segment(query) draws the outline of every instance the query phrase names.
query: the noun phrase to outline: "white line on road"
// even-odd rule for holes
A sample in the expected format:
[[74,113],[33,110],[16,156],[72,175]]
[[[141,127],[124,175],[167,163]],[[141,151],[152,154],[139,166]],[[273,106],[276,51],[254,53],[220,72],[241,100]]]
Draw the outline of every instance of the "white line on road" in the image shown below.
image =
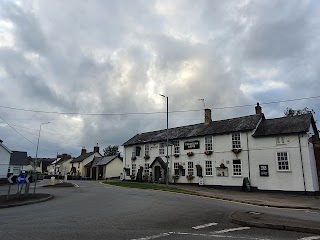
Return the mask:
[[213,234],[217,234],[230,232],[235,231],[246,230],[251,228],[249,227],[241,227],[237,228],[234,228],[217,231],[211,233]]
[[320,239],[320,236],[310,236],[312,237],[307,237],[299,239],[297,240],[313,240]]
[[219,223],[213,223],[215,222],[211,223],[210,223],[197,226],[193,227],[192,228],[196,230],[208,227],[217,225]]
[[200,236],[210,237],[221,238],[225,238],[238,239],[255,240],[269,240],[271,239],[259,238],[249,238],[246,236],[247,237],[235,236],[220,235],[210,234],[202,234],[190,233],[176,232],[175,234],[179,235],[183,235]]
[[141,238],[135,239],[130,239],[133,240],[146,240],[155,239],[157,238],[169,236],[170,235],[175,233],[173,232],[169,232],[167,233],[162,233],[157,235],[149,236]]

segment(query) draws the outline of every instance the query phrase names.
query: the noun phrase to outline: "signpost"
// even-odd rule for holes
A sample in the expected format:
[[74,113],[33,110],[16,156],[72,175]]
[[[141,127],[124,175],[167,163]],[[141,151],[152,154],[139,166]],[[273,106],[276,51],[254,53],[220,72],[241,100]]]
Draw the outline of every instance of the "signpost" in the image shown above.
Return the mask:
[[9,197],[11,188],[11,184],[13,184],[13,183],[12,179],[13,175],[12,173],[8,178],[9,188],[8,189],[7,200],[9,200]]
[[17,178],[16,182],[18,183],[18,195],[21,193],[23,184],[24,184],[25,180],[25,175],[22,173],[20,173]]
[[25,194],[28,194],[29,193],[29,189],[30,183],[29,179],[31,175],[29,173],[25,179],[26,185],[25,190]]

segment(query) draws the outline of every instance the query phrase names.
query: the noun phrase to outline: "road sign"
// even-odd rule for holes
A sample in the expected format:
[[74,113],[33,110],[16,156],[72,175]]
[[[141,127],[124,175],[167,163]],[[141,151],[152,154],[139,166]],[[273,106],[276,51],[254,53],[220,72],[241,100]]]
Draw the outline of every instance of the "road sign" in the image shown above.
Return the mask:
[[29,179],[31,175],[27,175],[27,177],[25,179],[26,183],[30,183]]
[[8,181],[11,185],[13,183],[12,179],[13,175],[11,175],[8,177]]
[[25,175],[21,173],[17,178],[17,180],[16,180],[19,185],[23,184],[25,181]]

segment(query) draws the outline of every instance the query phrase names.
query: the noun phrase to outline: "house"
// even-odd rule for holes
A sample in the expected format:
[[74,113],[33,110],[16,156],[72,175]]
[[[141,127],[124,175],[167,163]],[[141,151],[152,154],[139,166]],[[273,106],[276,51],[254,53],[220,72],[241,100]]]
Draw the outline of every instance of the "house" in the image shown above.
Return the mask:
[[123,170],[123,159],[122,159],[119,154],[111,156],[95,157],[96,163],[97,168],[98,166],[97,173],[97,179],[105,179],[120,178],[120,176]]
[[25,168],[28,164],[27,152],[16,151],[12,151],[10,158],[10,164],[8,169],[8,173],[11,174],[13,174],[15,176],[20,174],[20,172],[25,170]]
[[65,153],[64,154],[58,155],[57,158],[48,165],[47,166],[46,171],[47,171],[49,175],[59,175],[63,176],[70,172],[71,170],[71,161],[74,160],[70,157],[72,156]]
[[72,159],[70,162],[71,165],[70,172],[73,175],[78,175],[82,177],[90,177],[94,179],[96,179],[96,172],[97,172],[95,167],[91,167],[90,163],[94,160],[95,157],[102,157],[102,156],[99,152],[99,148],[98,144],[94,147],[93,152],[86,153],[88,152],[84,146],[81,151],[81,155],[76,158]]
[[217,121],[211,121],[211,109],[205,109],[205,119],[204,123],[172,128],[168,130],[169,145],[166,144],[167,130],[162,130],[138,134],[124,143],[124,159],[123,163],[124,179],[128,181],[131,177],[136,177],[139,170],[153,182],[164,182],[168,176],[169,182],[188,183],[195,183],[203,185],[241,188],[245,179],[249,179],[252,189],[303,192],[319,192],[319,146],[318,142],[319,136],[312,114],[271,119],[266,119],[259,104],[255,107],[256,114]]
[[44,173],[47,172],[47,166],[52,163],[52,162],[56,160],[56,158],[31,158],[29,155],[28,160],[28,165],[23,169],[26,171],[34,171],[35,163],[36,161],[37,163],[36,172],[40,173]]
[[12,152],[4,145],[2,140],[0,140],[0,179],[6,179],[7,177],[9,167],[10,163],[10,159],[11,155]]

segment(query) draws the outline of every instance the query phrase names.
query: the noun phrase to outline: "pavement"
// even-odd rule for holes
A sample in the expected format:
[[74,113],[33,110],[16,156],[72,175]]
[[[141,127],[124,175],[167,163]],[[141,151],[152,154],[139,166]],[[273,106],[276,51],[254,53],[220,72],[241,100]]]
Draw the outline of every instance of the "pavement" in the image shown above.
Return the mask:
[[[235,191],[236,190],[216,189],[203,186],[187,185],[177,184],[176,187],[192,191],[196,193],[197,195],[222,200],[261,206],[277,208],[283,208],[300,210],[302,209],[315,211],[316,214],[320,214],[320,198],[319,196],[312,196],[284,193],[247,192]],[[230,221],[241,225],[274,229],[291,231],[320,234],[320,215],[319,216],[319,221],[309,221],[295,218],[283,217],[266,213],[254,212],[237,211],[229,216]]]

